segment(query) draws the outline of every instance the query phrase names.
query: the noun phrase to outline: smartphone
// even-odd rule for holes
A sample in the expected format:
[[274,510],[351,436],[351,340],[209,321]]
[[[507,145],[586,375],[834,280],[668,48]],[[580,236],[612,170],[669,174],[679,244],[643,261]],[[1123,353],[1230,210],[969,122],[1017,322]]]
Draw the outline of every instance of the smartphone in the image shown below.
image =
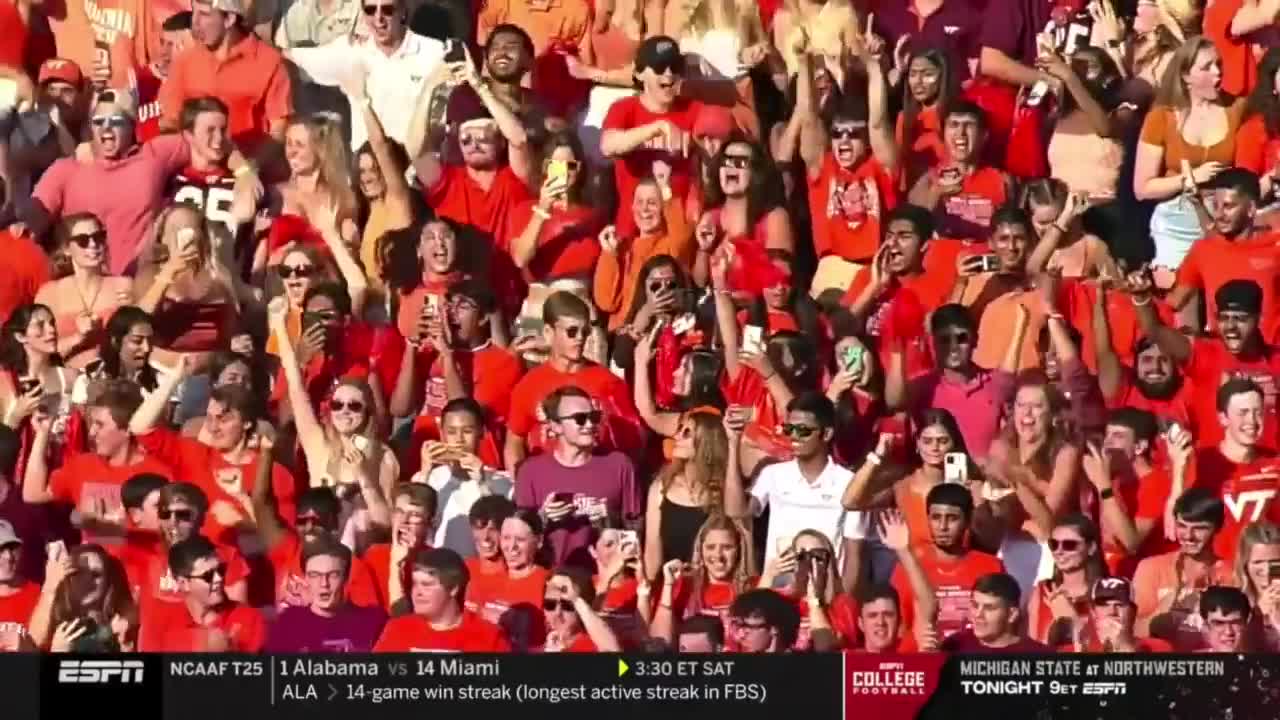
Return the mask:
[[565,504],[572,504],[574,500],[574,494],[570,492],[559,492],[553,493],[552,497],[554,502]]
[[1028,94],[1025,99],[1026,105],[1032,107],[1038,107],[1049,92],[1049,85],[1044,81],[1037,81]]
[[755,406],[731,406],[727,411],[727,419],[744,425],[753,421],[755,414]]
[[47,557],[50,559],[55,559],[65,557],[67,553],[65,542],[61,540],[47,542],[46,549]]
[[764,351],[763,328],[757,325],[748,324],[744,328],[743,334],[742,351],[748,354],[762,354]]
[[855,375],[860,373],[864,360],[864,349],[861,345],[852,344],[845,347],[841,356],[841,368],[845,371]]
[[1165,428],[1165,437],[1166,441],[1171,442],[1175,434],[1179,434],[1183,431],[1181,426],[1177,421],[1169,420]]
[[18,382],[19,395],[26,395],[30,393],[41,384],[39,379],[35,378],[20,378]]
[[562,182],[567,181],[568,173],[568,166],[565,161],[551,160],[547,164],[547,176],[549,180],[552,179]]
[[422,307],[422,314],[426,317],[433,319],[438,318],[440,313],[440,296],[436,294],[426,294],[425,301]]
[[1268,581],[1274,581],[1280,579],[1280,562],[1274,561],[1270,561],[1268,568]]
[[695,327],[696,323],[696,317],[691,313],[684,313],[676,318],[672,323],[672,332],[678,336],[682,335]]
[[446,40],[446,50],[443,61],[451,63],[464,61],[466,58],[465,49],[461,41],[454,39]]
[[634,556],[638,555],[639,547],[638,535],[636,531],[632,530],[625,530],[620,532],[620,536],[619,547],[624,556]]
[[188,227],[179,229],[176,234],[176,239],[181,252],[185,254],[194,248],[196,240],[196,231],[192,228]]
[[943,482],[961,484],[966,484],[968,477],[968,459],[965,453],[951,452],[944,455],[944,475]]
[[997,272],[1000,268],[1000,261],[998,256],[994,254],[988,254],[979,256],[981,260],[981,272]]

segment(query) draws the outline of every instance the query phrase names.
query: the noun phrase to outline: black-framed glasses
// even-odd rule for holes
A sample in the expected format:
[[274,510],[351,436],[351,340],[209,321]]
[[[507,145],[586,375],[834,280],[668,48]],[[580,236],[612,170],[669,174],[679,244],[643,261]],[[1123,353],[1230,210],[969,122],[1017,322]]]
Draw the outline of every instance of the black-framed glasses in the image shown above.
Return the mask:
[[787,423],[782,426],[783,433],[791,437],[799,439],[805,439],[813,435],[818,429],[816,427],[793,423]]
[[197,574],[191,574],[187,576],[189,579],[200,580],[208,584],[212,584],[215,577],[226,578],[227,566],[225,563],[220,563],[213,568],[203,573]]
[[107,233],[104,229],[89,233],[74,234],[70,236],[69,240],[82,249],[86,249],[92,246],[105,247],[107,239]]
[[821,563],[829,563],[832,558],[832,552],[824,548],[815,548],[811,549],[802,550],[797,554],[800,561],[811,561]]
[[1073,552],[1079,550],[1084,543],[1078,539],[1064,539],[1060,540],[1055,538],[1051,538],[1046,542],[1052,553],[1061,550],[1065,552]]
[[974,338],[969,331],[957,331],[949,333],[941,333],[935,336],[938,342],[947,344],[958,345],[970,344]]
[[330,584],[336,584],[342,580],[344,572],[340,570],[327,571],[329,572],[306,571],[306,579],[310,581],[318,581],[323,579],[327,580]]
[[751,160],[751,156],[737,155],[731,155],[725,154],[723,164],[726,167],[738,169],[746,169],[750,164]]
[[379,14],[383,17],[394,17],[398,11],[394,4],[378,4],[376,5],[363,5],[362,8],[365,15],[372,17]]
[[125,114],[115,114],[95,116],[91,118],[91,123],[93,127],[101,129],[110,127],[118,129],[123,128],[129,125],[129,119]]
[[562,612],[574,612],[574,605],[572,601],[561,598],[544,598],[543,603],[543,609],[546,611],[554,611],[558,610]]
[[281,278],[307,278],[312,276],[315,272],[316,268],[312,265],[303,265],[291,266],[282,264],[277,267],[277,272]]
[[195,510],[191,509],[179,509],[175,510],[165,509],[160,509],[157,514],[160,520],[165,521],[172,519],[178,522],[193,522],[196,515]]
[[364,413],[365,408],[365,404],[359,400],[344,401],[338,400],[331,400],[329,404],[331,411],[336,412],[349,411],[356,414]]
[[304,325],[315,323],[326,323],[337,319],[339,315],[335,312],[329,311],[324,311],[320,312],[304,312],[302,317]]
[[567,420],[571,420],[580,427],[585,425],[589,422],[594,425],[599,425],[603,417],[603,413],[597,409],[592,411],[578,412],[558,417],[557,420],[562,422]]
[[648,288],[651,293],[657,293],[666,290],[671,290],[677,287],[677,282],[673,279],[663,279],[651,281],[648,285]]

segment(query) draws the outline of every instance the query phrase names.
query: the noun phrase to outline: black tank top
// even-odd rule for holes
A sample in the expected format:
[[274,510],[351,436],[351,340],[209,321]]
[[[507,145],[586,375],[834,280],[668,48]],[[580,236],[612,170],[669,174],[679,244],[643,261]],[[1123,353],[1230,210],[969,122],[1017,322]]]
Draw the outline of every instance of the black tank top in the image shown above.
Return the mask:
[[663,551],[663,563],[673,559],[679,559],[685,562],[690,561],[695,540],[698,532],[708,516],[704,508],[700,506],[687,506],[674,503],[664,495],[660,508],[661,536]]

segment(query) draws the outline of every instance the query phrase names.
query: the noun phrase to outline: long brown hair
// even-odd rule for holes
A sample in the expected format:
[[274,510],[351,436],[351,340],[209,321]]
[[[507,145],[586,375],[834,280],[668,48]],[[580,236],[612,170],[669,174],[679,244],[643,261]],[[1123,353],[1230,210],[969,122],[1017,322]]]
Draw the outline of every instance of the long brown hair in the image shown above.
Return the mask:
[[[70,247],[72,229],[78,224],[84,222],[95,222],[101,230],[106,231],[106,226],[96,214],[89,212],[80,212],[63,216],[56,226],[54,235],[56,247],[50,258],[53,280],[65,278],[73,274],[73,262],[70,256]],[[103,251],[103,265],[100,269],[102,275],[107,275],[105,264],[109,256],[109,249],[104,246]]]
[[[74,548],[68,553],[73,566],[71,574],[56,587],[50,619],[50,627],[55,628],[60,624],[69,620],[90,618],[102,625],[108,625],[117,614],[128,618],[135,617],[135,605],[124,569],[119,560],[108,554],[100,545],[86,544]],[[103,566],[103,586],[101,598],[91,606],[84,606],[83,586],[77,576],[88,572],[81,567],[79,560],[90,555],[97,557]]]
[[729,441],[719,415],[708,412],[693,412],[686,415],[685,422],[692,423],[696,450],[693,458],[672,460],[660,472],[657,479],[664,496],[677,476],[683,475],[690,486],[692,495],[706,511],[710,512],[722,506],[724,484],[729,462],[728,447]]
[[1201,35],[1192,35],[1175,51],[1171,60],[1165,69],[1155,99],[1156,104],[1168,107],[1176,111],[1184,111],[1190,107],[1190,96],[1183,77],[1193,66],[1199,53],[1203,50],[1211,49],[1217,52],[1217,48],[1212,41]]
[[[1002,434],[1011,451],[1009,460],[1011,464],[1024,466],[1040,478],[1050,478],[1059,451],[1065,446],[1072,444],[1073,432],[1064,416],[1069,407],[1067,401],[1040,370],[1030,370],[1019,373],[1015,386],[1008,420]],[[1046,396],[1049,407],[1049,420],[1044,442],[1025,463],[1020,460],[1019,440],[1016,430],[1013,409],[1018,393],[1025,388],[1040,388]]]
[[735,596],[752,588],[751,569],[755,566],[752,548],[752,538],[744,524],[739,520],[718,512],[709,517],[700,528],[694,540],[691,558],[692,573],[689,598],[684,615],[688,617],[699,614],[702,608],[704,590],[711,581],[702,558],[702,546],[707,535],[713,531],[726,531],[734,537],[738,547],[738,557],[731,582]]

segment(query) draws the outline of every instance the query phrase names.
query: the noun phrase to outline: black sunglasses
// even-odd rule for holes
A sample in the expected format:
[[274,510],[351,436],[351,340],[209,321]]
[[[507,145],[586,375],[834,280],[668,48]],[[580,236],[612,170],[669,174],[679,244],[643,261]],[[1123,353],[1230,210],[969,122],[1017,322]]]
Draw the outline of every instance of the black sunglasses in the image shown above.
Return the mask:
[[185,509],[175,510],[163,509],[158,511],[158,519],[165,520],[173,519],[179,522],[190,522],[194,521],[196,514],[193,509]]
[[323,323],[337,319],[339,315],[335,312],[304,312],[302,316],[304,324]]
[[799,424],[787,423],[782,426],[783,433],[794,438],[803,439],[812,436],[819,428]]
[[573,325],[560,328],[569,339],[577,339],[581,333],[585,338],[585,326],[579,325]]
[[966,331],[949,333],[941,333],[935,336],[940,343],[959,344],[969,344],[972,340],[972,334]]
[[107,238],[107,234],[105,230],[99,230],[91,233],[76,234],[69,237],[70,241],[81,248],[88,248],[92,246],[97,246],[102,247],[106,245]]
[[799,561],[811,561],[821,563],[826,563],[830,562],[832,555],[830,551],[824,548],[816,548],[798,551],[797,557]]
[[855,139],[865,132],[865,128],[851,127],[842,127],[838,128],[832,128],[830,134],[833,139]]
[[594,425],[599,425],[604,414],[598,410],[592,410],[594,411],[580,412],[558,417],[558,421],[572,420],[579,426],[585,426],[589,420]]
[[380,15],[384,17],[394,17],[397,11],[396,5],[393,4],[389,5],[363,5],[362,8],[365,15],[368,16]]
[[1067,552],[1071,552],[1079,550],[1083,544],[1081,540],[1075,539],[1070,539],[1060,540],[1051,538],[1046,542],[1052,553],[1061,550]]
[[723,165],[726,167],[738,169],[744,169],[748,167],[751,161],[751,156],[735,155],[724,155]]
[[674,289],[678,284],[673,280],[656,280],[648,284],[648,288],[650,292],[655,293],[665,290]]
[[544,598],[543,605],[543,610],[548,611],[559,610],[565,612],[574,612],[574,602],[561,598]]
[[201,580],[208,584],[212,584],[215,577],[219,577],[226,578],[227,564],[220,563],[205,573],[188,575],[187,578]]
[[365,408],[364,402],[358,400],[354,400],[347,402],[336,400],[331,400],[329,404],[331,411],[336,412],[347,410],[353,413],[362,413]]
[[325,524],[320,515],[297,515],[295,524],[298,529],[313,526],[317,526],[321,527]]
[[311,265],[288,266],[284,264],[277,266],[277,272],[280,277],[285,278],[306,278],[312,276],[315,271],[315,267]]

